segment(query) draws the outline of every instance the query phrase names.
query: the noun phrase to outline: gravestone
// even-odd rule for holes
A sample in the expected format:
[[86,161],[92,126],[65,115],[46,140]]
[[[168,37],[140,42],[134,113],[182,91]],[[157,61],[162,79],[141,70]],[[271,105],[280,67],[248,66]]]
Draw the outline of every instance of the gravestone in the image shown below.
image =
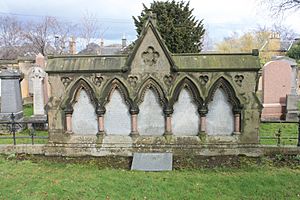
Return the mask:
[[131,165],[131,170],[150,171],[170,171],[172,170],[173,154],[171,153],[134,153],[133,158],[132,167]]
[[286,95],[291,93],[292,85],[292,69],[289,63],[279,60],[275,60],[277,61],[272,61],[267,63],[263,68],[263,108],[261,116],[262,120],[277,120],[284,119],[286,110]]
[[14,69],[2,69],[0,73],[1,82],[1,107],[0,120],[9,120],[12,113],[15,115],[15,119],[17,120],[22,118],[23,116],[23,111],[21,94],[20,83],[21,75],[19,71]]
[[45,117],[44,102],[44,79],[46,75],[46,74],[43,69],[37,66],[35,66],[31,68],[30,73],[30,77],[28,77],[32,80],[33,92],[33,115],[36,116]]

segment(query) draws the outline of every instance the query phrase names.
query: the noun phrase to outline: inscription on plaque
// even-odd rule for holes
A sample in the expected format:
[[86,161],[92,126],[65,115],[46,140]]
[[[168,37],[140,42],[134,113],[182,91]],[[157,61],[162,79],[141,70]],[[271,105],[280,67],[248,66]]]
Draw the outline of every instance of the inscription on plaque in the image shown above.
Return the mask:
[[131,168],[131,170],[150,171],[171,171],[172,169],[173,154],[171,153],[134,153],[133,160]]

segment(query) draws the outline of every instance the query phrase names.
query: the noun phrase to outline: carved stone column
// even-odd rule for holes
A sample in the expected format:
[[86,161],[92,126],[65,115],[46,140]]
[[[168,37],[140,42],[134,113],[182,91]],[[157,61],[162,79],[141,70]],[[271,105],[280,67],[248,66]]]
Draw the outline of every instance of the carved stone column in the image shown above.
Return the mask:
[[167,136],[173,135],[172,130],[172,120],[173,108],[169,106],[168,106],[164,109],[165,119],[165,131],[164,135]]
[[204,108],[202,107],[200,108],[198,108],[198,112],[200,117],[199,122],[200,129],[199,132],[199,136],[200,138],[204,139],[206,135],[206,116],[208,112],[208,110],[205,106]]
[[106,111],[105,107],[102,106],[98,104],[97,107],[96,112],[98,119],[98,131],[97,136],[102,136],[102,138],[105,134],[104,125],[104,115]]
[[133,106],[130,110],[131,118],[131,134],[130,132],[131,137],[135,137],[139,136],[138,129],[138,123],[137,119],[139,111],[138,107],[137,106]]
[[66,132],[68,133],[72,133],[72,117],[73,109],[71,104],[70,104],[66,107],[65,111],[66,127]]
[[233,109],[234,117],[234,133],[232,134],[236,135],[239,135],[241,132],[241,110],[239,109]]

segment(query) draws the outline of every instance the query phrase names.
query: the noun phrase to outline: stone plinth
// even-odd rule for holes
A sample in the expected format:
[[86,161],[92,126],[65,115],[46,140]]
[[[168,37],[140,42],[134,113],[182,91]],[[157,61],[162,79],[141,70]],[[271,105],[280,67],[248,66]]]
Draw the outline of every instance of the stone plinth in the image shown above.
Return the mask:
[[1,85],[1,107],[0,120],[9,120],[12,112],[15,116],[16,121],[17,120],[23,117],[22,98],[21,99],[20,79],[21,75],[18,70],[8,69],[2,69],[0,73]]
[[292,70],[290,65],[286,62],[278,60],[279,61],[272,61],[266,64],[263,69],[263,109],[261,117],[264,120],[279,120],[284,118],[286,107],[286,95],[291,93],[292,85],[292,80],[291,82],[292,74]]
[[300,99],[299,95],[287,95],[286,100],[286,106],[287,104],[286,111],[286,121],[293,121],[297,122],[298,120],[298,107],[299,99]]

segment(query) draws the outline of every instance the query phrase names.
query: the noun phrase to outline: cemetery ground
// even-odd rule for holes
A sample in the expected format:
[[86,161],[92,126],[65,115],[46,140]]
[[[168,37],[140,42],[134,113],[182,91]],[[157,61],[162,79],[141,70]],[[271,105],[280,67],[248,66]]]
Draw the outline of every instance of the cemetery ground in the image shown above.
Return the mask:
[[[0,178],[1,182],[0,193],[0,199],[231,199],[300,199],[300,156],[286,157],[282,155],[276,155],[269,157],[254,158],[250,159],[245,157],[233,158],[226,158],[227,161],[216,167],[188,168],[183,169],[176,163],[178,158],[174,158],[174,164],[175,170],[168,172],[150,172],[130,171],[125,167],[118,168],[119,163],[123,166],[129,161],[125,159],[120,163],[115,162],[112,166],[102,166],[101,163],[108,161],[103,158],[82,158],[82,160],[73,158],[50,158],[12,154],[7,156],[0,156]],[[185,162],[191,162],[187,158]],[[219,159],[215,157],[215,162]]]

